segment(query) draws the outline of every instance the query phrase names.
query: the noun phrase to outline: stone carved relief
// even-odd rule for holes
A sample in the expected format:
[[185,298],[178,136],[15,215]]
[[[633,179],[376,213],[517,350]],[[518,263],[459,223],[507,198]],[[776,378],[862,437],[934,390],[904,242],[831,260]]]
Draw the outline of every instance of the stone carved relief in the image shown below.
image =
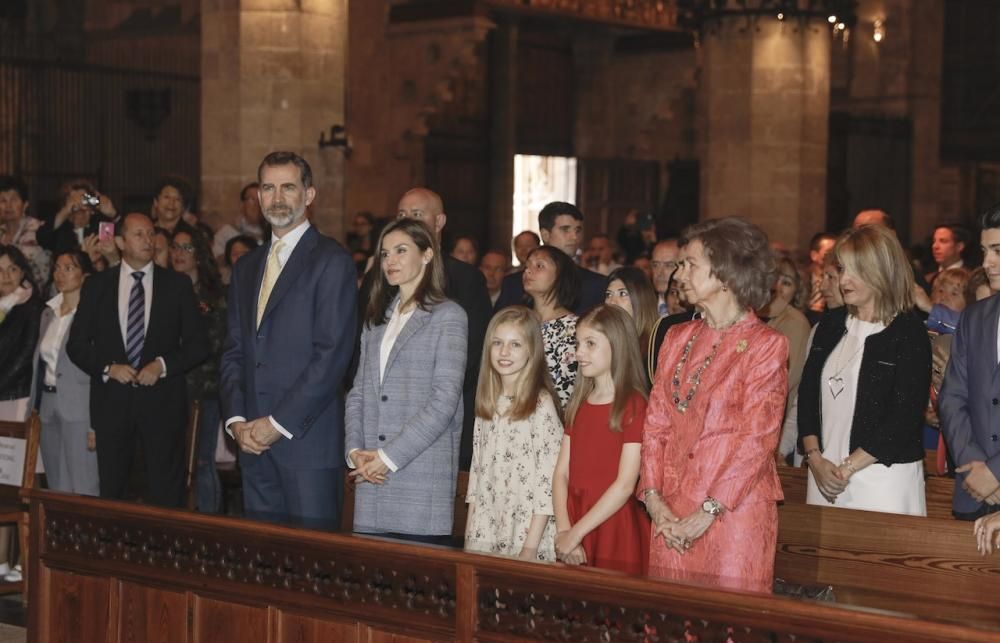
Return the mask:
[[495,587],[484,581],[479,590],[478,599],[479,630],[527,639],[603,643],[640,641],[646,643],[748,643],[805,642],[811,639],[790,634],[730,625],[680,616],[669,612],[626,607],[561,596]]
[[355,552],[341,560],[300,553],[302,548],[280,543],[264,546],[225,542],[216,536],[199,534],[182,527],[163,526],[155,530],[97,517],[86,517],[49,510],[46,516],[44,540],[47,554],[123,563],[148,570],[174,571],[190,575],[315,595],[350,605],[376,605],[446,623],[452,622],[455,610],[455,582],[453,569],[446,567],[394,569],[391,564],[380,563],[375,557],[358,557]]

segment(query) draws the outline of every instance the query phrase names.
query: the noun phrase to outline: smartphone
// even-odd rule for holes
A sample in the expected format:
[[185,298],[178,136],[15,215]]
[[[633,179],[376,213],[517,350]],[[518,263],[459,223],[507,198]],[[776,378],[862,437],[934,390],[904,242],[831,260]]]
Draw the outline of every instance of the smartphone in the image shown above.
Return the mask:
[[100,242],[113,240],[114,235],[114,223],[110,222],[100,222],[99,225],[98,237]]

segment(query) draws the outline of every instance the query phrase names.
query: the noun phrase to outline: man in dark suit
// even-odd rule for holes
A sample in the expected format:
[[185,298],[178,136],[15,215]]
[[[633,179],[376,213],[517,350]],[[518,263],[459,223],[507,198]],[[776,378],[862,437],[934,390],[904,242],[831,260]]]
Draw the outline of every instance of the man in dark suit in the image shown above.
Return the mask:
[[122,256],[122,264],[86,279],[67,345],[67,353],[71,360],[91,377],[90,400],[91,420],[96,436],[101,497],[122,499],[126,493],[137,435],[145,457],[149,503],[165,506],[181,507],[184,493],[184,452],[187,417],[185,373],[209,356],[209,346],[198,315],[191,281],[186,276],[153,265],[154,231],[152,221],[142,213],[127,214],[114,240]]
[[[563,202],[553,202],[546,205],[537,216],[543,243],[560,249],[575,261],[577,251],[583,239],[583,214],[575,205]],[[581,315],[604,301],[606,277],[590,270],[578,266],[581,290],[573,312]],[[508,306],[524,303],[524,293],[521,271],[510,274],[504,278],[501,293],[495,305],[496,311]]]
[[[971,520],[1000,510],[1000,362],[1000,297],[995,295],[969,306],[963,313],[955,335],[938,403],[942,430],[957,468],[953,501],[953,513],[957,519]],[[994,206],[981,217],[981,244],[984,255],[983,265],[992,290],[1000,290],[1000,206]]]
[[[446,295],[465,310],[468,321],[468,346],[463,394],[464,412],[459,457],[460,470],[468,470],[471,465],[475,399],[483,344],[487,327],[492,314],[492,307],[484,276],[477,268],[447,255],[442,255],[446,276]],[[435,232],[440,248],[441,234],[448,220],[439,194],[425,188],[414,188],[404,194],[397,206],[397,216],[417,219],[425,222]],[[377,263],[368,274],[379,268]]]
[[228,335],[221,363],[220,397],[227,428],[239,444],[245,512],[251,518],[332,530],[339,528],[343,497],[344,411],[342,382],[353,352],[357,307],[356,272],[349,253],[334,240],[320,234],[306,219],[306,209],[316,196],[311,169],[305,160],[291,152],[272,152],[258,166],[259,194],[262,211],[272,230],[270,242],[250,252],[234,266],[228,300]]

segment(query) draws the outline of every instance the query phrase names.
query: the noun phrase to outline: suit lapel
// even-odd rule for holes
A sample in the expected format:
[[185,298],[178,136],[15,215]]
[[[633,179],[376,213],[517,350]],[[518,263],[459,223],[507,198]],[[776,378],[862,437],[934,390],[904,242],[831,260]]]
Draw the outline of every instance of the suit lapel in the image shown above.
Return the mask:
[[143,363],[149,361],[147,354],[146,348],[151,345],[150,339],[154,336],[154,331],[158,331],[163,322],[163,316],[168,313],[164,296],[165,280],[164,269],[154,265],[152,277],[153,290],[151,298],[149,323],[146,328],[143,345]]
[[110,287],[110,304],[104,308],[112,313],[113,327],[116,331],[115,337],[120,347],[120,356],[125,356],[126,352],[125,344],[119,311],[119,289],[122,265],[124,264],[120,264],[109,271],[111,280]]
[[998,358],[997,349],[998,318],[1000,318],[1000,295],[994,295],[988,300],[989,311],[984,317],[985,324],[983,330],[984,336],[982,341],[990,361],[991,372],[995,377],[1000,367],[997,362]]
[[[318,234],[314,227],[310,227],[296,245],[287,262],[282,268],[279,276],[269,296],[262,320],[273,310],[292,287],[300,274],[308,264],[311,254],[317,243]],[[259,294],[260,283],[258,282],[257,290]]]
[[418,307],[414,311],[412,315],[398,335],[389,354],[384,371],[387,375],[391,370],[392,366],[396,358],[408,340],[424,326],[430,319],[431,313],[423,310]]

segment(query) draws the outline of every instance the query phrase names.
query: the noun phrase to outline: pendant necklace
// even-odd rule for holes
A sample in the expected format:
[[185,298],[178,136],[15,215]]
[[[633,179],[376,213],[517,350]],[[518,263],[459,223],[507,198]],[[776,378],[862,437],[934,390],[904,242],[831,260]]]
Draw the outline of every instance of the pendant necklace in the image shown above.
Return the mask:
[[[827,380],[827,384],[833,398],[835,401],[845,389],[844,379],[841,375],[848,366],[851,365],[858,356],[864,349],[864,341],[861,341],[860,346],[848,360],[840,365]],[[846,328],[844,331],[844,337],[848,336]]]

